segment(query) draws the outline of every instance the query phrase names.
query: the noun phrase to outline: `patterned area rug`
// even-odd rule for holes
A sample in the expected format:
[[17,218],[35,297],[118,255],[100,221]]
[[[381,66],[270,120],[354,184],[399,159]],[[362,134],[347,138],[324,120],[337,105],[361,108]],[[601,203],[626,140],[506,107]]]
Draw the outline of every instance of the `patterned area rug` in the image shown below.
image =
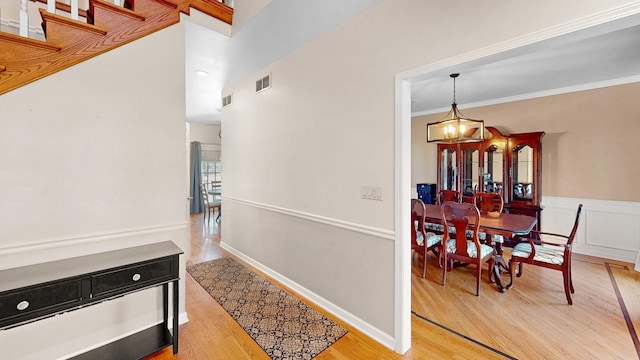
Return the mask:
[[273,359],[312,359],[348,332],[345,329],[277,286],[230,258],[222,258],[186,267],[187,270],[194,278],[239,324],[265,351]]

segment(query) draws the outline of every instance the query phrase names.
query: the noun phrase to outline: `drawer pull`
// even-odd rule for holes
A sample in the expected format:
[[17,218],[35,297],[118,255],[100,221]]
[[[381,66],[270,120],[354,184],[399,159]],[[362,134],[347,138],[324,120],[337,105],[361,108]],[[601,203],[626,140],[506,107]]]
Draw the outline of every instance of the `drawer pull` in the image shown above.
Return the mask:
[[141,279],[141,275],[138,273],[137,273],[133,275],[132,280],[135,281],[139,281]]
[[17,304],[17,310],[21,311],[26,310],[29,306],[30,305],[28,301],[21,301],[21,302]]

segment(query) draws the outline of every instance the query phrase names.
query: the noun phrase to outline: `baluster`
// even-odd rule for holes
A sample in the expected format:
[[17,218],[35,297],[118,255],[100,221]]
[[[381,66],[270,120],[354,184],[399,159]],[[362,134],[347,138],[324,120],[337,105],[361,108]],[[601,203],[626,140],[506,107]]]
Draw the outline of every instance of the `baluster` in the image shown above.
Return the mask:
[[71,18],[74,20],[79,20],[78,9],[78,0],[71,0]]
[[121,6],[121,1],[119,0],[114,0],[114,4],[117,6]]
[[56,12],[56,0],[48,0],[47,3],[47,12],[55,14]]
[[19,21],[20,19],[19,28],[19,32],[20,36],[27,37],[29,37],[29,21],[27,9],[27,0],[21,0],[20,4],[20,8]]

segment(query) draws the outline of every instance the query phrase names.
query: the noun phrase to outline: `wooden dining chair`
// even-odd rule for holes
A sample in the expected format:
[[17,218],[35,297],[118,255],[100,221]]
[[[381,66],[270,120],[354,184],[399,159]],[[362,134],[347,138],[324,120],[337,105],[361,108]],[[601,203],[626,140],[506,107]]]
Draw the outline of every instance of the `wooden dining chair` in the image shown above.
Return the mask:
[[[480,243],[478,236],[480,220],[480,214],[478,209],[473,204],[467,203],[445,202],[441,205],[441,217],[445,222],[443,239],[448,239],[443,241],[441,245],[443,250],[439,252],[441,257],[440,262],[443,268],[442,277],[442,285],[446,287],[446,277],[447,269],[451,259],[463,263],[475,264],[476,268],[476,295],[479,296],[482,266],[486,261],[488,264],[488,274],[490,282],[493,267],[495,262],[494,255],[494,248],[488,245]],[[455,228],[456,233],[453,237],[449,239],[450,232],[449,227]],[[471,230],[471,239],[466,238],[468,234],[466,230]]]
[[[504,205],[504,201],[501,195],[497,193],[478,192],[473,195],[472,202],[478,209],[481,214],[492,213],[502,213]],[[498,243],[502,244],[504,241],[504,237],[500,235],[487,236],[487,234],[483,232],[480,232],[479,235],[480,240],[484,240],[488,239],[491,241],[489,245],[493,245],[494,243]]]
[[444,202],[448,201],[460,203],[462,202],[462,196],[460,192],[459,191],[451,190],[440,190],[438,193],[437,200],[437,204],[441,206]]
[[472,201],[481,213],[486,213],[493,212],[502,213],[504,205],[504,201],[501,195],[497,193],[477,192],[473,196]]
[[426,278],[427,258],[427,254],[441,244],[441,237],[431,232],[425,232],[425,223],[426,209],[423,201],[419,199],[411,199],[411,249],[422,256],[422,278]]
[[210,220],[212,211],[217,210],[218,214],[216,218],[216,222],[219,222],[221,215],[221,200],[217,199],[209,200],[209,194],[205,184],[201,184],[201,188],[202,200],[204,207],[203,220],[206,220],[207,212]]
[[575,292],[572,282],[571,266],[572,244],[576,236],[583,205],[579,204],[573,227],[569,235],[563,235],[533,230],[531,233],[535,235],[549,236],[556,239],[562,239],[562,242],[552,242],[529,238],[513,247],[512,254],[509,264],[509,268],[511,276],[511,283],[506,287],[511,288],[513,284],[514,275],[518,277],[522,276],[522,264],[525,263],[561,271],[563,275],[565,295],[569,305],[573,305],[571,294]]

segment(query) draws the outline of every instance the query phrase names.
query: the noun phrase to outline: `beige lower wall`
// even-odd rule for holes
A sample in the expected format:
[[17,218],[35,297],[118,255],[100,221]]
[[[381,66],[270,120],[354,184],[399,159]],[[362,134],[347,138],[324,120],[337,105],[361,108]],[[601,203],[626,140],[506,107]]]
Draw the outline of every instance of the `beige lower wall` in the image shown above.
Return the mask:
[[[544,131],[545,135],[542,140],[542,196],[639,202],[640,198],[640,188],[638,184],[640,169],[636,162],[639,151],[636,136],[640,130],[640,82],[495,105],[475,108],[467,108],[460,104],[466,116],[485,120],[485,126],[494,126],[506,134],[523,132]],[[436,182],[436,145],[426,143],[426,123],[443,119],[445,113],[412,118],[412,183]]]

